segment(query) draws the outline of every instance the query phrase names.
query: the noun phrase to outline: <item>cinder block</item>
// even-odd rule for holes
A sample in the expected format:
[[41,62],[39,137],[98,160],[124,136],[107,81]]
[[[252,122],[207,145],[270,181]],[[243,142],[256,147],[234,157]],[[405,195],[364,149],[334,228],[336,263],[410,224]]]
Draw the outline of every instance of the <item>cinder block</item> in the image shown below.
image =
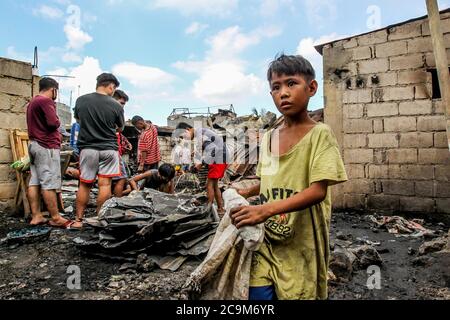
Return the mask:
[[352,50],[353,54],[353,60],[360,60],[371,59],[372,57],[372,48],[368,46],[364,47],[358,47]]
[[[426,65],[431,68],[435,68],[436,66],[435,58],[434,53],[430,52],[432,53],[428,53],[425,55]],[[448,61],[450,61],[450,48],[448,48],[446,49],[447,57]]]
[[415,54],[411,55],[394,57],[390,58],[390,70],[404,70],[415,69],[420,68],[424,66],[424,59],[423,54]]
[[12,97],[8,95],[3,93],[0,93],[0,110],[9,110],[11,106],[11,102],[10,97]]
[[398,83],[401,84],[412,84],[425,83],[429,81],[431,81],[431,74],[423,70],[416,70],[412,71],[410,70],[408,71],[400,71],[398,75]]
[[436,205],[438,214],[439,213],[445,213],[449,214],[450,212],[450,199],[436,199]]
[[438,181],[450,181],[450,165],[436,165],[435,168],[435,179]]
[[446,149],[440,149],[430,148],[428,149],[419,149],[419,163],[422,164],[450,164],[450,153],[448,148]]
[[346,165],[347,164],[361,164],[372,163],[374,159],[374,154],[372,149],[350,149],[344,151],[344,156]]
[[366,206],[366,196],[363,194],[345,194],[344,197],[344,207],[348,209],[354,209],[358,210],[359,209],[364,209]]
[[433,103],[433,113],[436,114],[442,115],[445,114],[445,107],[442,100],[433,100],[432,105]]
[[374,148],[372,149],[381,148],[396,148],[399,146],[399,142],[396,133],[386,133],[382,134],[370,134],[368,135],[369,143],[369,148]]
[[417,131],[417,122],[415,117],[391,117],[393,118],[388,118],[384,119],[384,130],[387,132],[408,132]]
[[369,104],[365,107],[367,107],[367,116],[370,117],[382,117],[398,115],[399,113],[398,104],[396,103],[377,103],[375,104]]
[[421,36],[421,24],[417,22],[413,23],[410,23],[394,27],[390,29],[389,30],[389,39],[390,41],[395,40],[405,39],[409,38],[413,38]]
[[415,101],[401,102],[399,105],[399,109],[400,115],[416,115],[431,114],[432,112],[432,101],[430,100],[413,100]]
[[418,117],[417,124],[417,130],[420,131],[426,132],[433,131],[445,131],[446,129],[446,120],[445,116],[421,116],[423,117]]
[[343,186],[344,193],[357,193],[370,194],[374,192],[374,185],[372,181],[371,180],[363,179],[354,179],[350,180],[346,183]]
[[368,197],[367,204],[368,208],[372,209],[385,210],[398,210],[400,206],[400,204],[399,197],[397,196],[386,195],[382,194],[383,195],[369,195]]
[[400,136],[400,147],[403,148],[425,148],[432,147],[433,145],[433,135],[432,133],[416,132],[412,132],[410,133],[402,133]]
[[386,72],[389,70],[389,63],[388,59],[370,59],[372,60],[361,61],[358,63],[359,69],[359,74],[374,74]]
[[11,164],[13,160],[12,152],[11,149],[3,147],[4,148],[0,148],[0,163],[5,164]]
[[364,179],[365,177],[365,167],[364,165],[356,164],[349,164],[345,166],[347,174],[350,180],[353,179]]
[[344,120],[344,132],[347,133],[372,133],[373,131],[372,124],[373,124],[371,120],[354,119]]
[[6,147],[10,148],[9,130],[4,130],[0,129],[0,147]]
[[381,73],[376,75],[372,75],[369,79],[370,81],[368,85],[371,86],[378,87],[395,86],[397,83],[397,72],[389,72],[385,73]]
[[387,150],[387,160],[389,164],[416,164],[418,159],[417,150],[415,149],[390,149],[392,150]]
[[384,149],[378,149],[374,150],[374,157],[373,164],[382,165],[382,164],[386,164],[387,158],[386,150]]
[[450,198],[450,182],[446,182],[438,181],[435,184],[435,189],[436,197],[439,198]]
[[0,198],[1,200],[5,200],[9,199],[14,198],[16,189],[16,185],[17,186],[15,182],[11,183],[4,183],[0,184]]
[[11,112],[17,113],[21,113],[25,114],[29,103],[29,98],[21,97],[17,96],[13,96],[11,99]]
[[0,129],[27,129],[26,117],[25,114],[19,114],[3,112],[0,112],[0,119],[2,119],[2,121],[0,121]]
[[344,92],[343,99],[344,103],[349,104],[369,103],[372,102],[372,90],[370,89],[361,89],[357,90],[347,90]]
[[375,133],[380,133],[384,132],[384,127],[383,120],[381,119],[375,119],[373,123],[373,128]]
[[401,210],[407,212],[429,213],[434,212],[435,210],[435,201],[432,199],[413,197],[402,197],[401,196],[400,201]]
[[12,60],[1,58],[0,59],[0,75],[26,80],[31,80],[32,76],[32,69],[31,64],[23,62]]
[[389,179],[403,179],[406,177],[402,174],[401,170],[401,166],[396,164],[389,164],[388,167]]
[[434,189],[435,189],[433,181],[417,181],[415,184],[415,190],[416,196],[423,198],[428,197],[432,198],[433,197],[435,196]]
[[431,37],[419,37],[419,38],[408,40],[408,53],[417,53],[430,52],[431,49],[432,51],[433,46],[432,44]]
[[387,42],[387,30],[382,30],[380,31],[371,33],[357,37],[358,44],[361,46],[364,46],[376,44]]
[[[441,17],[441,30],[443,34],[448,33],[450,33],[450,19],[442,19]],[[422,35],[424,36],[428,36],[432,33],[430,33],[429,21],[427,19],[422,25]]]
[[360,104],[346,104],[348,105],[344,105],[344,118],[349,119],[359,119],[363,117],[364,113],[364,105]]
[[382,182],[383,188],[383,193],[389,195],[396,195],[415,196],[414,181],[397,180],[386,180]]
[[15,172],[8,166],[10,165],[0,165],[0,181],[9,181],[15,178]]
[[367,146],[367,136],[363,134],[347,134],[345,135],[344,136],[344,147],[346,148],[353,149],[365,147]]
[[412,86],[409,86],[405,87],[393,87],[383,88],[382,99],[382,101],[387,101],[410,100],[414,99],[414,87]]
[[423,84],[419,85],[416,85],[414,88],[415,93],[414,95],[414,99],[418,100],[421,99],[431,99],[432,97],[432,85],[430,84]]
[[447,132],[445,130],[444,132],[440,132],[434,133],[434,147],[439,148],[444,148],[449,147],[449,140],[447,136]]
[[376,46],[376,57],[378,58],[382,58],[394,56],[403,55],[407,53],[407,42],[405,41],[392,41],[394,42],[383,43],[385,44],[380,44]]
[[356,38],[350,38],[352,39],[344,40],[343,43],[343,47],[344,49],[348,49],[353,48],[358,46],[358,44]]
[[20,80],[9,78],[0,78],[0,92],[3,93],[14,95],[27,97],[31,97],[31,83],[28,82],[24,80]]
[[389,179],[389,166],[385,165],[369,165],[369,178],[372,179]]

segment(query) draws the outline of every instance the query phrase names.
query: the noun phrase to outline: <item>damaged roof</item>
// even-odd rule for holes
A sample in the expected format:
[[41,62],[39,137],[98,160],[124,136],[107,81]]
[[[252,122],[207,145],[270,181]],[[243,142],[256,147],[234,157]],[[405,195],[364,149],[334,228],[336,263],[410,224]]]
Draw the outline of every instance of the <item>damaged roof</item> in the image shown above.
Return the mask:
[[[347,40],[349,40],[353,38],[362,36],[366,35],[387,29],[389,29],[403,25],[428,18],[428,14],[423,16],[419,17],[387,26],[379,29],[374,30],[360,34],[354,35],[346,38],[338,39],[325,43],[315,46],[316,51],[320,54],[322,55],[324,46],[340,41]],[[450,12],[450,8],[446,9],[442,10],[441,9],[440,14],[444,14]]]

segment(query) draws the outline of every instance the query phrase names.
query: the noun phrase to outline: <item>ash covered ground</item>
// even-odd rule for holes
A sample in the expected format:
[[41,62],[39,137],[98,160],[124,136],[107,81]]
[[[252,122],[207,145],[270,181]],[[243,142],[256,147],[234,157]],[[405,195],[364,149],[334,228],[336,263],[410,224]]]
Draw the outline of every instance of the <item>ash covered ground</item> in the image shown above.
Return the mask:
[[[190,298],[182,287],[189,276],[201,262],[202,257],[189,259],[177,272],[166,271],[147,265],[144,260],[132,264],[88,256],[74,245],[73,239],[79,236],[80,232],[53,229],[48,239],[28,244],[12,244],[4,243],[0,248],[0,299],[7,300],[35,299],[64,300],[161,300],[186,300]],[[358,212],[337,212],[333,214],[331,230],[332,272],[329,288],[331,300],[369,299],[384,300],[427,299],[450,299],[449,254],[447,237],[449,225],[444,216],[434,216],[425,220],[424,227],[435,233],[424,237],[398,237],[384,229],[375,227],[366,214]],[[10,232],[28,227],[24,218],[0,213],[0,238],[4,238]],[[367,271],[368,264],[376,264],[380,266],[380,289],[369,289],[367,285],[370,275]],[[72,274],[67,271],[70,266],[78,266],[81,272],[81,289],[70,290],[67,286],[67,280]],[[347,248],[362,252],[361,259],[365,259],[358,268],[346,261],[348,253],[339,255],[335,252],[347,252]],[[71,204],[72,199],[66,197],[66,206]],[[94,209],[90,208],[88,216],[94,216]]]

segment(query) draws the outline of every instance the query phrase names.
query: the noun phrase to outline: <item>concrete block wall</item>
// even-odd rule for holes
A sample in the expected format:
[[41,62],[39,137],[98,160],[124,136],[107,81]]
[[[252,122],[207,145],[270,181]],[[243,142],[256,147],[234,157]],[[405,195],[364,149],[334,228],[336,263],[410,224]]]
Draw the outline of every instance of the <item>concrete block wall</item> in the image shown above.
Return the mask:
[[171,137],[169,136],[159,136],[158,139],[160,146],[160,150],[162,159],[161,162],[170,163],[172,163],[172,154]]
[[[435,68],[428,20],[424,19],[326,45],[323,50],[326,100],[325,120],[334,130],[341,146],[350,182],[335,188],[335,207],[350,209],[371,209],[408,212],[450,213],[450,154],[445,128],[446,121],[443,106],[440,99],[432,99],[432,77],[428,69]],[[450,61],[450,13],[440,15],[448,57]]]
[[27,130],[25,113],[27,105],[33,94],[33,85],[36,81],[32,75],[32,69],[30,64],[12,60],[0,58],[0,213],[13,209],[13,199],[15,195],[16,185],[16,177],[15,172],[8,167],[12,162],[13,158],[9,138],[9,129],[16,129]]

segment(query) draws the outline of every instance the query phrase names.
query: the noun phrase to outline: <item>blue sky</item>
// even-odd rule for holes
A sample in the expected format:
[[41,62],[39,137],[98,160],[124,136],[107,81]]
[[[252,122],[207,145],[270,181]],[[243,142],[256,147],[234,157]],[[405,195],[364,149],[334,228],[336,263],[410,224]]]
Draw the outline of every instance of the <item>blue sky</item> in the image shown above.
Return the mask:
[[[69,104],[71,91],[73,96],[73,104],[78,95],[92,92],[95,88],[95,77],[103,71],[114,72],[122,83],[121,87],[132,97],[125,114],[129,118],[138,114],[160,125],[166,125],[166,119],[174,107],[203,107],[233,104],[239,115],[249,114],[253,108],[276,111],[270,96],[265,72],[270,61],[279,52],[290,54],[301,53],[312,61],[317,70],[319,84],[322,79],[321,58],[312,47],[316,44],[365,32],[426,14],[425,0],[359,0],[122,0],[51,0],[41,1],[1,0],[0,5],[0,56],[32,62],[34,45],[39,47],[39,75],[63,75],[75,78],[59,78],[62,87],[61,102]],[[310,110],[323,107],[323,95],[321,90],[311,102]],[[450,0],[440,0],[440,9],[450,8]]]

